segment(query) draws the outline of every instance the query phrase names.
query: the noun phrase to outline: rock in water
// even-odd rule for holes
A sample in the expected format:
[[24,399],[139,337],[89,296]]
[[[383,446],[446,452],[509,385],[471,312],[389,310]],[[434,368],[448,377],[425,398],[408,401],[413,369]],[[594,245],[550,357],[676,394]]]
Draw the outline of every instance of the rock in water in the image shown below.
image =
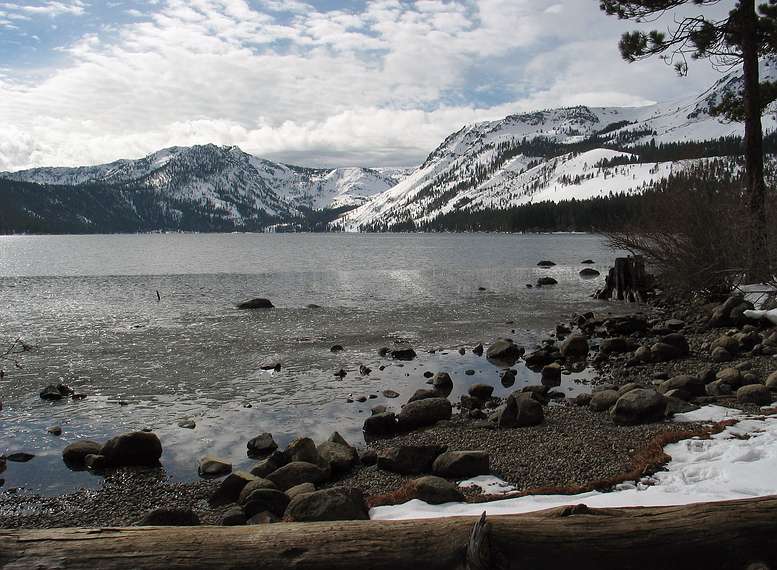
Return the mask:
[[368,509],[363,495],[360,489],[339,487],[335,487],[324,490],[299,495],[290,502],[284,514],[284,519],[298,522],[369,520]]
[[469,395],[480,400],[484,401],[490,399],[494,391],[494,387],[490,385],[480,383],[470,386],[468,391]]
[[548,260],[544,260],[537,263],[538,268],[539,267],[552,267],[556,265],[554,262]]
[[438,476],[426,476],[413,480],[409,486],[412,497],[433,505],[455,502],[460,502],[464,501],[464,497],[456,485]]
[[437,475],[441,477],[453,479],[461,479],[468,478],[480,475],[486,475],[490,473],[489,462],[489,454],[483,451],[452,451],[441,454],[437,457],[433,464],[433,472]]
[[616,424],[625,425],[631,425],[662,420],[665,416],[668,402],[665,396],[654,390],[640,388],[632,390],[618,398],[610,412],[611,417]]
[[402,345],[399,345],[392,349],[390,349],[388,353],[392,359],[397,360],[409,361],[416,357],[416,353],[412,347],[406,344]]
[[543,286],[554,285],[559,284],[557,280],[551,277],[542,277],[537,280],[537,285],[539,286]]
[[87,455],[99,455],[103,445],[90,440],[78,440],[66,446],[62,453],[64,462],[69,466],[79,467],[83,467],[85,459]]
[[398,428],[396,416],[393,412],[386,412],[373,415],[365,419],[363,427],[363,430],[366,434],[374,436],[387,436],[392,435],[396,432]]
[[491,344],[486,352],[486,358],[500,365],[511,366],[524,354],[525,350],[514,343],[512,339],[504,338],[500,338]]
[[277,444],[274,440],[272,434],[268,433],[263,433],[248,441],[247,446],[247,453],[249,457],[263,457],[272,453],[278,448]]
[[220,459],[210,456],[206,456],[200,460],[198,468],[198,474],[202,477],[219,477],[232,471],[232,465],[229,463]]
[[274,306],[270,300],[265,298],[256,298],[245,301],[238,304],[238,309],[267,309],[274,308]]
[[133,466],[154,466],[159,464],[159,460],[162,454],[162,446],[160,440],[153,432],[132,432],[112,438],[102,447],[100,454],[104,456],[107,467]]
[[452,392],[453,388],[453,382],[451,376],[446,372],[438,372],[433,376],[432,380],[432,384],[437,391],[441,393],[441,395],[446,396]]
[[579,276],[585,278],[592,278],[600,276],[600,272],[594,269],[590,268],[584,268],[579,272]]

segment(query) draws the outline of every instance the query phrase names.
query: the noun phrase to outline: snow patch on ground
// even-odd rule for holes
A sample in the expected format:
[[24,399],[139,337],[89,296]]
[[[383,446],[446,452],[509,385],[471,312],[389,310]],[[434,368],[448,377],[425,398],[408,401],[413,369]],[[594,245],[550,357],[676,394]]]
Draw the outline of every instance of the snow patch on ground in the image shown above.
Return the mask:
[[476,487],[481,489],[484,494],[491,494],[493,495],[504,494],[515,491],[516,489],[513,485],[495,476],[487,475],[481,475],[459,482],[458,485],[461,488],[471,488]]
[[[664,449],[672,458],[665,471],[640,481],[619,485],[614,492],[603,493],[595,491],[576,495],[543,495],[527,496],[479,504],[453,503],[432,506],[418,500],[413,500],[401,505],[378,507],[370,511],[371,519],[386,520],[433,518],[455,516],[478,516],[484,511],[491,515],[526,513],[565,505],[584,504],[595,507],[665,506],[748,498],[777,494],[777,417],[763,419],[747,418],[706,440],[688,439],[668,446]],[[712,418],[718,418],[723,413],[718,408],[705,413]],[[699,412],[694,421],[701,419],[705,415]]]

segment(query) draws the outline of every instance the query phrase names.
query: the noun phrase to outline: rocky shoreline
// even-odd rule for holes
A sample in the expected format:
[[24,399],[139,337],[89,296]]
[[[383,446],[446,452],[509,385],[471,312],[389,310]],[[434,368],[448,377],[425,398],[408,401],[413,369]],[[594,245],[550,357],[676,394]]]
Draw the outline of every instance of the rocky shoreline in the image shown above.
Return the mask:
[[[364,423],[367,446],[357,449],[336,433],[320,444],[301,437],[281,451],[269,433],[247,440],[247,453],[257,461],[249,472],[233,471],[231,465],[213,457],[201,458],[199,469],[204,479],[194,483],[171,483],[157,465],[162,444],[154,434],[139,432],[119,436],[106,443],[82,442],[66,447],[65,461],[106,474],[102,488],[49,497],[0,492],[0,527],[115,526],[137,524],[256,524],[287,520],[335,520],[368,518],[367,507],[418,498],[431,502],[482,499],[477,488],[458,488],[456,482],[480,475],[494,475],[509,484],[514,492],[571,493],[593,488],[605,490],[623,479],[648,474],[666,460],[660,450],[663,443],[705,433],[708,428],[695,424],[665,421],[669,416],[711,403],[761,413],[775,399],[777,336],[768,321],[750,321],[743,313],[753,307],[739,295],[718,303],[706,305],[658,299],[635,314],[601,318],[593,314],[575,315],[569,323],[559,323],[538,348],[529,352],[505,338],[469,349],[503,368],[502,385],[509,385],[512,367],[518,360],[539,373],[538,382],[499,399],[488,384],[474,384],[458,403],[448,400],[454,380],[445,372],[418,379],[419,388],[409,401],[394,408],[377,407]],[[563,376],[589,366],[596,368],[591,393],[569,398],[556,389]],[[381,348],[381,357],[409,361],[417,356],[410,346]]]

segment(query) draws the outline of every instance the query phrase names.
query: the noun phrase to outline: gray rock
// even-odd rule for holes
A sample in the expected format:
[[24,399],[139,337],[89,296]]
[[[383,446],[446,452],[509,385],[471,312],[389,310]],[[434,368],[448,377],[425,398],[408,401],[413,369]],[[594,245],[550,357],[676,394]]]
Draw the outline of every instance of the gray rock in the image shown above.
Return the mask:
[[506,400],[504,407],[498,415],[497,425],[501,428],[528,427],[541,424],[544,419],[544,412],[541,404],[534,399],[530,393],[522,394],[511,394]]
[[561,343],[560,348],[561,355],[566,359],[584,359],[588,356],[589,348],[589,344],[586,335],[576,334],[570,336]]
[[512,366],[524,353],[524,349],[515,344],[511,339],[503,338],[499,338],[489,346],[485,357],[499,365]]
[[603,339],[600,344],[600,353],[607,355],[617,353],[623,353],[630,352],[636,349],[634,343],[630,340],[621,336],[619,337],[614,337]]
[[413,348],[408,345],[399,345],[391,349],[390,349],[388,353],[392,359],[397,360],[401,360],[408,361],[413,359],[416,357],[416,353]]
[[242,504],[243,509],[247,517],[251,517],[259,513],[267,511],[278,517],[283,517],[285,511],[290,501],[289,497],[284,493],[276,489],[261,488],[253,491],[247,496]]
[[599,412],[609,410],[616,402],[620,397],[616,390],[601,390],[593,393],[589,402],[590,409]]
[[735,388],[742,385],[742,375],[740,371],[735,368],[731,367],[729,368],[725,368],[719,371],[716,375],[716,379],[731,386]]
[[404,406],[398,417],[398,424],[401,430],[409,430],[432,425],[442,420],[447,420],[451,418],[452,414],[452,407],[450,402],[444,398],[430,398],[409,403]]
[[286,491],[286,495],[291,499],[293,499],[299,495],[315,492],[317,487],[311,483],[302,483],[291,488]]
[[403,445],[401,446],[388,448],[380,451],[377,456],[377,467],[380,469],[405,475],[423,473],[431,471],[435,459],[446,450],[446,446],[432,445]]
[[106,468],[106,461],[104,456],[100,454],[88,454],[84,459],[84,464],[89,470],[94,471],[98,471],[102,470]]
[[307,462],[295,461],[283,466],[266,477],[280,489],[285,490],[303,483],[310,483],[317,484],[327,480],[327,473],[320,466]]
[[399,393],[393,390],[387,390],[389,389],[382,391],[382,395],[387,398],[391,399],[399,397]]
[[396,432],[398,427],[396,417],[393,412],[386,412],[384,413],[377,414],[366,418],[363,425],[363,430],[366,434],[374,436],[387,436],[392,435]]
[[665,417],[668,403],[666,397],[654,390],[646,389],[637,389],[628,392],[618,399],[609,413],[616,424],[623,425],[631,425],[662,420]]
[[683,356],[682,351],[673,345],[664,342],[660,342],[652,345],[650,349],[651,355],[651,360],[657,362],[665,362],[680,358]]
[[641,388],[643,387],[639,384],[632,382],[633,383],[628,383],[618,389],[617,392],[618,397],[619,397],[632,390]]
[[726,335],[722,335],[715,340],[710,346],[713,351],[717,348],[722,348],[731,354],[735,354],[739,351],[740,347],[740,343],[735,337]]
[[738,402],[762,405],[769,404],[772,400],[772,394],[766,386],[761,384],[751,384],[740,387],[737,391],[736,394]]
[[210,456],[206,456],[201,459],[198,466],[198,474],[202,477],[218,477],[231,472],[232,468],[231,464],[223,460]]
[[579,276],[581,277],[588,278],[598,277],[600,274],[600,272],[594,269],[590,268],[584,268],[579,272]]
[[136,526],[197,526],[201,524],[199,516],[192,509],[174,508],[161,508],[150,511],[141,519],[136,524]]
[[437,372],[432,378],[432,384],[435,390],[436,390],[443,396],[448,396],[452,392],[453,388],[453,382],[450,376],[447,372]]
[[333,473],[340,474],[349,471],[358,460],[358,455],[355,449],[347,444],[342,444],[336,441],[326,441],[318,446],[318,453],[321,459],[330,465]]
[[377,453],[374,449],[366,448],[358,451],[359,456],[359,460],[361,464],[366,466],[375,465],[377,461]]
[[312,439],[306,437],[302,437],[296,439],[289,443],[285,452],[290,462],[305,462],[313,464],[318,464],[320,460],[320,457],[315,444]]
[[278,446],[271,433],[263,433],[247,441],[247,452],[248,456],[253,458],[258,457],[263,457],[270,454],[276,450]]
[[256,298],[245,301],[238,304],[238,309],[246,310],[247,309],[265,309],[274,308],[274,306],[270,300],[265,298]]
[[729,362],[733,360],[733,355],[728,351],[724,348],[720,347],[716,347],[711,353],[711,357],[714,362]]
[[240,506],[234,505],[225,511],[221,519],[220,524],[223,526],[240,526],[246,524],[247,518],[243,510]]
[[724,396],[732,394],[734,389],[731,385],[727,383],[720,380],[715,380],[705,386],[705,390],[708,395],[713,396]]
[[441,477],[455,479],[459,479],[468,478],[480,475],[487,475],[490,473],[489,460],[489,453],[482,451],[450,451],[442,454],[437,457],[433,464],[433,473]]
[[65,447],[62,453],[63,459],[65,463],[71,466],[83,466],[87,455],[99,455],[103,445],[90,440],[78,440]]
[[360,489],[339,487],[326,489],[296,496],[289,504],[285,512],[284,519],[291,521],[304,522],[358,520],[369,520],[368,509],[363,495]]
[[60,426],[52,426],[48,428],[47,427],[47,432],[52,435],[56,436],[60,436],[61,435],[63,430]]
[[469,389],[468,392],[471,397],[476,398],[482,401],[490,399],[494,391],[494,387],[490,385],[484,384],[473,384]]
[[285,465],[289,462],[287,455],[283,452],[277,450],[264,460],[258,462],[250,471],[252,475],[263,478]]
[[557,280],[551,277],[544,277],[538,278],[536,284],[541,287],[542,286],[556,285],[558,282]]
[[777,391],[777,371],[771,373],[767,378],[765,384],[767,388],[773,391]]
[[420,388],[414,392],[412,396],[409,398],[408,402],[413,402],[426,399],[433,398],[440,398],[446,395],[435,389],[428,389]]
[[705,384],[702,379],[696,376],[688,375],[678,375],[661,383],[658,389],[660,393],[665,394],[671,390],[677,390],[675,396],[684,400],[688,400],[695,397],[702,396],[706,393],[705,388]]
[[277,490],[276,485],[270,480],[262,478],[257,478],[247,482],[238,495],[237,502],[242,505],[254,491],[261,489],[270,489]]
[[219,506],[237,502],[241,492],[248,483],[257,479],[254,475],[244,471],[236,470],[225,478],[221,482],[209,499],[211,506]]
[[410,485],[411,493],[412,497],[433,505],[455,502],[462,502],[464,498],[463,494],[459,491],[456,485],[440,477],[434,476],[426,476],[413,480]]
[[109,467],[134,466],[154,466],[159,464],[159,460],[162,454],[162,446],[158,437],[153,432],[131,432],[113,438],[104,444],[100,452],[105,458],[106,464]]

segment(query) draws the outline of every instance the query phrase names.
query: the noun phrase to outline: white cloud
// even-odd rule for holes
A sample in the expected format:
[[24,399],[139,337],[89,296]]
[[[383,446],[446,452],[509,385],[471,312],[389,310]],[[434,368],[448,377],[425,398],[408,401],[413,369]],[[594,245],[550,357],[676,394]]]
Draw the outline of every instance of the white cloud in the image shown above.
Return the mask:
[[76,15],[82,15],[85,11],[85,3],[79,0],[72,0],[68,2],[58,1],[51,1],[39,2],[34,4],[30,3],[21,4],[15,3],[0,2],[0,9],[19,14],[40,14],[52,16],[56,16],[65,14]]
[[[702,87],[713,74],[704,71],[681,83],[658,61],[627,65],[619,60],[616,43],[624,23],[601,15],[594,2],[535,0],[421,0],[413,4],[391,0],[371,0],[363,10],[318,11],[311,4],[263,1],[261,11],[243,0],[167,0],[153,11],[105,32],[83,34],[80,40],[63,47],[67,61],[47,70],[13,69],[13,62],[0,62],[5,71],[0,80],[0,170],[45,165],[87,164],[141,156],[165,146],[201,143],[234,144],[262,156],[311,165],[403,165],[419,162],[448,134],[465,123],[541,107],[578,104],[641,104]],[[53,10],[85,8],[82,2],[40,2]]]

